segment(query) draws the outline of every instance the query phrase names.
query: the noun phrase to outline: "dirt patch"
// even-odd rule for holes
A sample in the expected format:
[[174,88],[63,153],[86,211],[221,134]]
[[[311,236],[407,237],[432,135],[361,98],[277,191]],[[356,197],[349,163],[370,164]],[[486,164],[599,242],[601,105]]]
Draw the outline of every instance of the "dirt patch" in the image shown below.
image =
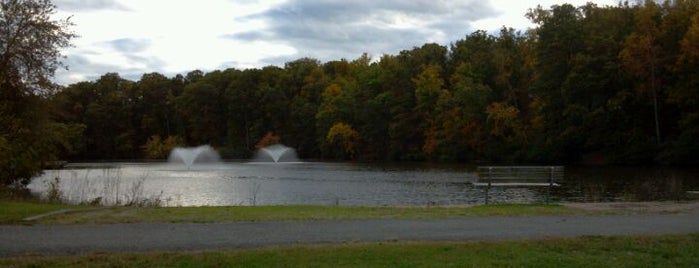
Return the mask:
[[573,208],[588,210],[601,211],[605,210],[610,211],[625,211],[639,213],[678,213],[699,212],[699,201],[684,202],[665,201],[667,202],[619,202],[597,203],[563,203],[562,205]]

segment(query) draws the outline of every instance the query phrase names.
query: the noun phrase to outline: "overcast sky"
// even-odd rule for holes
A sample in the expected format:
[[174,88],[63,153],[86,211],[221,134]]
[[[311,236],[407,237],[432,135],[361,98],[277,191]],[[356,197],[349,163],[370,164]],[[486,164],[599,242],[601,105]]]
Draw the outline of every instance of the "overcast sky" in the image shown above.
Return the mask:
[[[385,54],[392,54],[431,42],[447,45],[479,29],[496,33],[502,26],[523,30],[533,26],[524,16],[528,8],[566,3],[580,6],[589,0],[555,1],[551,0],[366,0],[110,0],[54,0],[60,18],[71,16],[75,25],[72,30],[81,36],[73,41],[75,46],[64,51],[69,69],[56,72],[56,82],[65,85],[81,81],[91,81],[108,72],[117,72],[124,78],[138,80],[143,73],[158,72],[169,77],[179,73],[183,74],[196,69],[207,71],[229,68],[259,68],[269,65],[283,66],[285,62],[303,57],[317,58],[323,62],[341,59],[355,59],[365,52],[375,58]],[[615,0],[591,0],[600,6],[616,4]]]

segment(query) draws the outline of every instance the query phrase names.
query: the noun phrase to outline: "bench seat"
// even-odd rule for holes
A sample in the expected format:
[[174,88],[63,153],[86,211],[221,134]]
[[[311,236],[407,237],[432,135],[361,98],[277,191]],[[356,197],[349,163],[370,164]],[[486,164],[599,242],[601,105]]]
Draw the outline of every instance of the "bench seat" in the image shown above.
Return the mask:
[[478,176],[476,181],[472,183],[475,187],[485,187],[485,203],[489,203],[489,189],[492,187],[548,187],[546,199],[548,203],[551,188],[560,186],[559,181],[563,180],[564,176],[564,166],[479,166],[477,170]]
[[[518,187],[516,186],[525,187],[546,187],[550,186],[557,187],[561,185],[557,183],[555,183],[551,184],[547,182],[536,183],[518,182],[512,182],[506,183],[508,182],[496,183],[498,182],[492,183],[491,181],[490,186],[493,187],[501,186],[504,187]],[[489,186],[489,183],[477,182],[471,184],[475,185],[473,186],[481,187],[485,187]]]

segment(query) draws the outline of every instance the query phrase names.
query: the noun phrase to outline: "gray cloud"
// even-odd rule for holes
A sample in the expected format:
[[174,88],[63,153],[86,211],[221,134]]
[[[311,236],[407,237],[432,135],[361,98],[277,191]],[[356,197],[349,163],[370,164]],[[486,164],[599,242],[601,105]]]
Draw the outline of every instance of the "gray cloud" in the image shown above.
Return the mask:
[[[66,85],[78,82],[70,77],[73,75],[78,75],[84,77],[80,81],[88,80],[89,81],[97,79],[104,74],[112,72],[119,73],[122,78],[133,80],[138,80],[144,73],[161,71],[165,65],[164,61],[155,57],[149,57],[138,54],[138,52],[145,48],[143,45],[134,45],[140,42],[134,42],[122,41],[125,39],[119,39],[110,42],[106,42],[106,45],[117,51],[122,56],[139,67],[127,67],[120,65],[90,60],[90,55],[95,55],[100,53],[87,49],[74,49],[70,51],[62,61],[69,70],[61,69],[56,71],[55,82],[59,84]],[[175,73],[162,73],[168,77],[176,74]]]
[[[55,82],[63,85],[67,85],[81,81],[92,81],[97,79],[104,74],[112,72],[119,73],[122,78],[130,79],[132,80],[137,79],[142,75],[143,71],[139,69],[129,68],[113,64],[94,62],[82,55],[78,54],[70,54],[63,61],[68,68],[68,70],[60,69],[56,71],[56,78]],[[74,80],[69,77],[72,75],[83,75],[85,79]]]
[[376,56],[383,54],[394,54],[400,51],[429,42],[447,43],[461,38],[473,31],[470,25],[471,22],[497,15],[497,12],[488,1],[471,0],[461,1],[419,0],[406,1],[400,0],[388,0],[384,1],[368,0],[353,1],[339,0],[314,1],[290,0],[276,7],[261,13],[249,16],[241,20],[262,20],[270,26],[260,31],[250,31],[224,36],[237,41],[263,41],[286,44],[298,50],[298,55],[270,58],[263,61],[269,64],[281,64],[277,60],[308,56],[319,58],[324,61],[345,58],[353,58],[367,52]]
[[57,7],[58,9],[68,11],[92,11],[109,9],[110,10],[129,10],[129,8],[119,3],[115,0],[54,0],[53,2]]
[[109,46],[118,51],[122,52],[131,53],[135,53],[143,51],[150,46],[150,40],[144,39],[124,38],[120,38],[122,39],[117,39],[106,42],[108,46]]
[[[258,41],[286,45],[294,48],[298,53],[291,55],[277,55],[259,60],[258,64],[282,66],[286,62],[309,56],[324,61],[356,58],[365,52],[377,57],[383,54],[396,54],[400,51],[431,42],[446,44],[462,38],[473,31],[471,22],[499,15],[489,1],[471,0],[380,0],[358,0],[354,1],[338,0],[290,0],[260,13],[236,19],[242,21],[262,22],[266,29],[228,34],[223,33],[220,37],[236,43]],[[147,39],[123,38],[94,43],[87,47],[70,49],[64,62],[71,70],[58,70],[55,81],[63,85],[73,83],[71,75],[85,75],[84,79],[93,80],[108,72],[116,72],[128,79],[139,79],[144,72],[161,71],[166,64],[161,58],[148,57],[145,53],[151,42]],[[71,12],[87,12],[101,10],[130,10],[116,0],[53,0],[59,9]],[[127,67],[108,62],[94,62],[91,55],[104,53],[104,48],[117,53],[132,63]],[[234,67],[250,64],[223,59],[220,68]],[[203,66],[191,66],[199,69]],[[241,0],[253,2],[257,0]]]

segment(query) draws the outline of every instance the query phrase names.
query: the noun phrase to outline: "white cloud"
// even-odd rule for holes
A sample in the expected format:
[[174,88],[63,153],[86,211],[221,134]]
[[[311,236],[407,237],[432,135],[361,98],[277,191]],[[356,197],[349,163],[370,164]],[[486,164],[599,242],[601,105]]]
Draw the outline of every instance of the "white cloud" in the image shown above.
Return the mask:
[[490,1],[499,13],[499,15],[474,22],[473,25],[476,29],[483,30],[490,32],[497,32],[504,26],[516,29],[523,30],[534,27],[536,26],[528,20],[525,15],[529,9],[537,8],[535,7],[540,4],[543,8],[549,8],[554,5],[559,5],[567,3],[577,6],[582,6],[589,2],[593,2],[600,6],[611,5],[616,5],[617,0],[597,0],[593,1],[589,0],[568,0],[564,1],[554,0],[521,1],[503,0],[490,0]]
[[127,8],[119,3],[115,0],[54,0],[53,3],[58,6],[58,8],[63,10],[78,11],[90,11],[108,9],[119,9],[126,10]]
[[[252,1],[238,3],[226,0],[189,1],[143,0],[122,0],[117,2],[101,1],[105,5],[98,5],[88,1],[82,7],[76,0],[62,7],[60,0],[56,4],[59,9],[58,17],[73,16],[72,21],[77,25],[72,29],[81,36],[73,41],[75,47],[65,50],[70,71],[58,71],[56,81],[64,84],[100,77],[105,71],[118,72],[124,76],[135,76],[140,73],[157,71],[168,75],[198,69],[211,70],[220,67],[222,63],[233,60],[246,63],[251,66],[256,59],[273,56],[280,52],[285,53],[293,53],[293,48],[271,44],[247,43],[236,43],[220,35],[235,33],[260,27],[259,23],[246,23],[235,19],[267,9],[271,1],[264,2],[264,5]],[[100,68],[89,68],[75,64],[100,66]],[[113,70],[102,70],[106,66],[113,66]],[[79,57],[79,60],[70,59]]]
[[[478,28],[495,32],[503,25],[520,29],[531,26],[523,15],[527,9],[541,3],[545,8],[556,2],[552,0],[528,1],[493,0],[489,2],[474,0],[457,1],[435,0],[359,0],[355,1],[333,0],[313,1],[291,0],[258,1],[252,0],[208,0],[204,1],[180,0],[54,0],[59,9],[57,16],[63,18],[73,15],[72,20],[76,25],[73,29],[80,37],[73,41],[75,47],[65,50],[70,71],[58,71],[56,81],[63,84],[95,79],[107,72],[118,72],[124,77],[135,79],[148,72],[159,72],[169,76],[197,69],[205,71],[229,67],[244,68],[258,68],[268,64],[283,65],[285,61],[307,56],[314,57],[324,61],[344,58],[353,59],[366,52],[376,56],[391,54],[430,42],[446,44],[462,38]],[[573,4],[582,5],[586,0],[575,0]],[[597,1],[612,4],[610,0]]]

